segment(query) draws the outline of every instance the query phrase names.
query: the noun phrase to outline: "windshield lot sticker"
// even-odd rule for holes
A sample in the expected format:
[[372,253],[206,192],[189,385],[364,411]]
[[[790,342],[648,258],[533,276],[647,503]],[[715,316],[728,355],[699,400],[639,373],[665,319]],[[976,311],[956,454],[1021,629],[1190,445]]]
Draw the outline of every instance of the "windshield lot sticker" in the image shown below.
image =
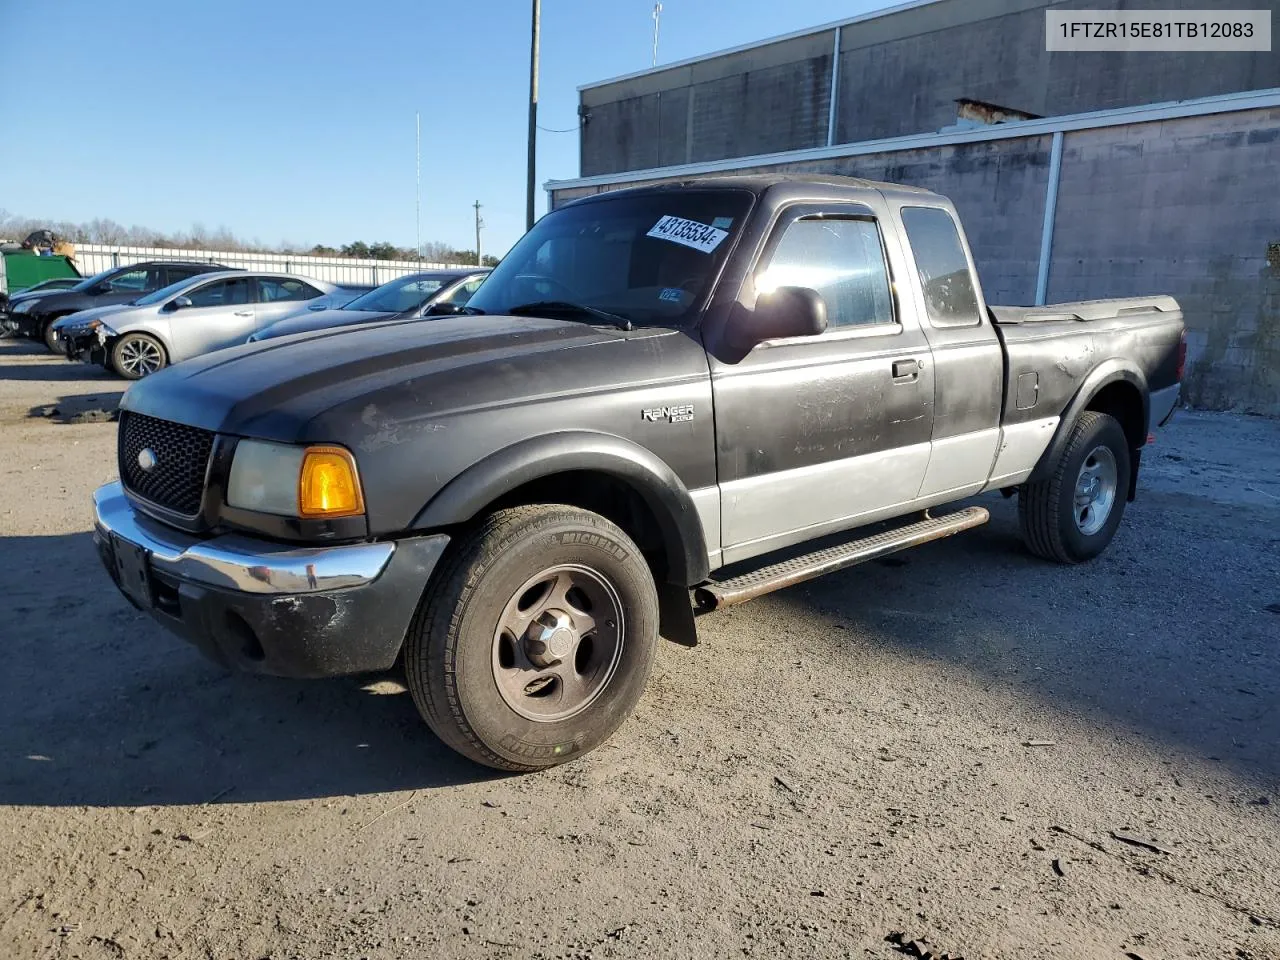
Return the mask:
[[659,295],[659,300],[669,302],[680,303],[684,292],[679,288],[664,288]]
[[668,215],[661,218],[647,234],[647,236],[674,242],[705,253],[712,253],[727,236],[727,231],[694,221]]
[[711,226],[714,228],[728,230],[732,225],[733,221],[733,217],[718,217],[713,220]]

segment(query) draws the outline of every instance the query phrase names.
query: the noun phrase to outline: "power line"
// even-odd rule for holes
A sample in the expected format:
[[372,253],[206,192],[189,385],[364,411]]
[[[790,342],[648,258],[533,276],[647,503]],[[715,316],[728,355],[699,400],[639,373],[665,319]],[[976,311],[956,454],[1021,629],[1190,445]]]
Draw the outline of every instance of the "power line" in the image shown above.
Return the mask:
[[551,133],[565,133],[578,131],[582,125],[580,123],[572,127],[559,129],[555,128],[549,128],[541,125],[537,125],[537,129]]

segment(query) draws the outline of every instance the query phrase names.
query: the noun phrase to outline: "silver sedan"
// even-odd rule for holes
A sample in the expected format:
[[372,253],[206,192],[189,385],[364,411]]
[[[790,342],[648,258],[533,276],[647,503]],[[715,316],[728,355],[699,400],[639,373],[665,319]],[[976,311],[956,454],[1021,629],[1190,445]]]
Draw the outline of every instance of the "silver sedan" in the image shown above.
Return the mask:
[[60,320],[53,326],[69,358],[97,362],[127,379],[138,379],[181,360],[244,342],[249,336],[298,309],[306,301],[340,292],[336,284],[291,274],[236,271],[223,271],[203,274],[165,287],[126,305],[81,311]]

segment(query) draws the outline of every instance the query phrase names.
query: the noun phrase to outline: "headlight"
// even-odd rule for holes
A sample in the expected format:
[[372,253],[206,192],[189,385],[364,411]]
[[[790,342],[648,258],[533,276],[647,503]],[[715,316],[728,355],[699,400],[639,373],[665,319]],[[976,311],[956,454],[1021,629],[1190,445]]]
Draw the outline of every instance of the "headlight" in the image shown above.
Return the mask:
[[36,299],[24,300],[14,306],[12,312],[15,313],[28,313],[35,305],[39,303],[39,298]]
[[350,452],[341,447],[324,445],[301,447],[262,441],[242,440],[237,445],[230,473],[226,496],[229,506],[278,515],[314,518],[335,518],[363,514],[364,506],[355,462]]

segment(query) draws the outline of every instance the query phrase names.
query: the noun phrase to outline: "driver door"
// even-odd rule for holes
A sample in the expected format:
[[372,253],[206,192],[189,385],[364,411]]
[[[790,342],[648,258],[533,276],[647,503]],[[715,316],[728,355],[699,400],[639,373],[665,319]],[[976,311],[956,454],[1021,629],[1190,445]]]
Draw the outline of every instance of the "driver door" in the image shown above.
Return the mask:
[[735,364],[711,357],[724,562],[731,563],[892,515],[916,498],[929,461],[933,413],[933,380],[929,346],[916,318],[913,299],[898,296],[893,278],[908,275],[902,250],[886,240],[879,223],[889,215],[882,202],[794,205],[783,209],[738,301],[753,306],[757,295],[777,286],[802,286],[819,291],[827,307],[828,329],[821,335],[765,341]]
[[192,305],[168,312],[172,346],[171,361],[175,362],[229,346],[243,343],[255,330],[256,311],[251,288],[254,278],[240,276],[208,282],[186,294]]

